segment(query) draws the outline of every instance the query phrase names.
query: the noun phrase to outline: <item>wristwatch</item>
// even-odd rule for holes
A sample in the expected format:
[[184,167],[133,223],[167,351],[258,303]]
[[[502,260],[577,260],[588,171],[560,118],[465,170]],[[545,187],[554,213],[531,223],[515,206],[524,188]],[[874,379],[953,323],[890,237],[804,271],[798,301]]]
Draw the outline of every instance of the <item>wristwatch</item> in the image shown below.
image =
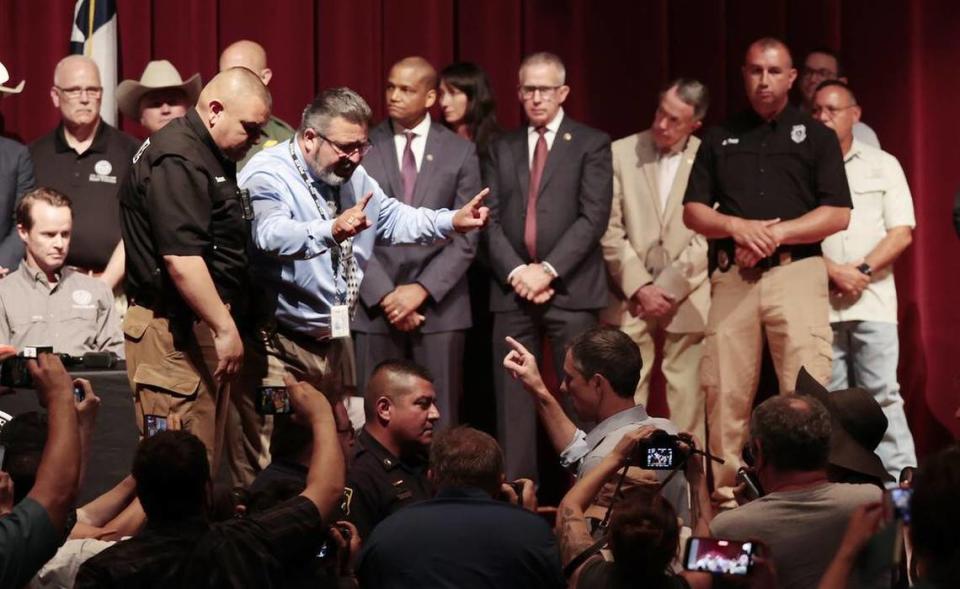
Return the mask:
[[857,266],[857,270],[869,277],[871,277],[873,271],[871,267],[868,263],[865,262]]

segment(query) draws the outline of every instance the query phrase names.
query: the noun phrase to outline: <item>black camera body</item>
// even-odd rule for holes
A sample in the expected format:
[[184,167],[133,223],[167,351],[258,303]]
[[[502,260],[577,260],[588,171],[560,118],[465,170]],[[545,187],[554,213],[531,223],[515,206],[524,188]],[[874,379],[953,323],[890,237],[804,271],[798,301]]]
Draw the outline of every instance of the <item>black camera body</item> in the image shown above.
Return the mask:
[[632,464],[641,468],[652,470],[672,470],[682,465],[686,459],[686,455],[681,446],[677,435],[669,434],[663,430],[655,430],[650,437],[640,440],[635,449]]
[[22,349],[20,353],[15,356],[5,359],[0,364],[0,386],[12,388],[34,388],[32,377],[27,367],[27,361],[31,359],[37,359],[41,353],[53,353],[53,346],[27,346]]

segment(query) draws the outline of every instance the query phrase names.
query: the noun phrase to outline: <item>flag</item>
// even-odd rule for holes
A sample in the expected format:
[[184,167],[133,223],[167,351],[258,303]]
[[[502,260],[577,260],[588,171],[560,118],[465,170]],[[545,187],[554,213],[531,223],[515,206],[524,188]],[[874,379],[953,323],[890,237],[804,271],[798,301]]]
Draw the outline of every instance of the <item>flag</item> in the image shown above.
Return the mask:
[[71,46],[71,54],[80,54],[88,56],[96,62],[100,72],[103,93],[101,105],[101,118],[111,125],[116,125],[117,117],[116,90],[118,81],[117,16],[115,0],[77,0],[75,10],[70,42]]

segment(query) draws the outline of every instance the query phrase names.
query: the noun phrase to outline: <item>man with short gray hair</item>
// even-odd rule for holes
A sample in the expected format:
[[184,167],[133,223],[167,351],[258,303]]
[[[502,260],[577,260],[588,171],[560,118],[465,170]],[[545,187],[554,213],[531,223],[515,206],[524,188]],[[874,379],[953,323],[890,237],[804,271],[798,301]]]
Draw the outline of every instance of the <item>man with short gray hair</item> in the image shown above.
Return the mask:
[[352,383],[353,374],[342,374],[342,358],[347,351],[350,328],[364,272],[377,243],[428,244],[444,240],[456,232],[466,233],[484,226],[488,211],[483,205],[484,190],[458,210],[414,208],[388,196],[359,164],[370,147],[367,132],[371,111],[365,100],[349,88],[335,88],[321,92],[305,110],[296,136],[256,155],[239,174],[239,186],[249,193],[253,213],[251,271],[261,293],[258,341],[248,343],[248,355],[242,394],[234,396],[243,422],[243,456],[236,456],[236,439],[230,441],[234,481],[247,483],[268,460],[269,419],[254,412],[254,389],[262,386],[282,386],[282,376],[286,371],[326,392]]
[[698,374],[710,294],[707,272],[707,247],[706,238],[683,225],[682,200],[700,140],[691,134],[700,128],[709,103],[708,91],[702,83],[692,79],[680,78],[670,83],[661,94],[651,127],[647,130],[616,141],[612,145],[613,173],[613,201],[609,225],[601,242],[611,285],[611,302],[601,315],[602,322],[618,327],[632,338],[640,348],[643,359],[643,371],[635,396],[637,404],[646,405],[655,353],[654,337],[658,332],[663,334],[664,342],[661,368],[666,379],[666,396],[671,419],[681,429],[704,439],[704,405]]

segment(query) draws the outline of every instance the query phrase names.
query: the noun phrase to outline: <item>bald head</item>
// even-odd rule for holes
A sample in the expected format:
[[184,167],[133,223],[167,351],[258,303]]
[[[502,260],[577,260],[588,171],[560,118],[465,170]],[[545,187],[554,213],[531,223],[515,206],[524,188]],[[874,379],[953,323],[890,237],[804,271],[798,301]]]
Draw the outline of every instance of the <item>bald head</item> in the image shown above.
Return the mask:
[[226,70],[216,75],[202,90],[196,106],[197,111],[218,147],[233,161],[241,161],[248,150],[259,141],[261,128],[269,118],[272,102],[270,94],[266,87],[256,75],[245,68],[235,67]]
[[793,68],[792,55],[788,46],[782,41],[773,37],[765,37],[755,41],[748,47],[745,59],[745,63],[749,63],[751,59],[751,54],[755,52],[765,52],[769,50],[777,50],[785,59],[784,67]]
[[66,87],[69,82],[68,78],[75,75],[79,72],[86,72],[96,80],[96,85],[100,86],[100,74],[98,66],[91,58],[81,55],[71,55],[61,59],[55,67],[54,76],[54,86]]
[[265,50],[260,44],[250,40],[240,40],[231,44],[222,52],[219,62],[219,70],[222,72],[233,67],[240,67],[248,69],[259,77],[265,86],[269,83],[272,76],[272,71],[267,65],[267,55]]
[[403,59],[395,63],[392,69],[402,68],[410,70],[417,82],[422,84],[428,89],[436,89],[438,81],[436,69],[424,58],[419,56],[412,56]]
[[60,110],[62,122],[71,133],[78,134],[94,130],[99,122],[102,91],[99,69],[93,59],[80,55],[71,55],[62,59],[55,68],[53,86],[50,91],[51,100],[55,108]]

